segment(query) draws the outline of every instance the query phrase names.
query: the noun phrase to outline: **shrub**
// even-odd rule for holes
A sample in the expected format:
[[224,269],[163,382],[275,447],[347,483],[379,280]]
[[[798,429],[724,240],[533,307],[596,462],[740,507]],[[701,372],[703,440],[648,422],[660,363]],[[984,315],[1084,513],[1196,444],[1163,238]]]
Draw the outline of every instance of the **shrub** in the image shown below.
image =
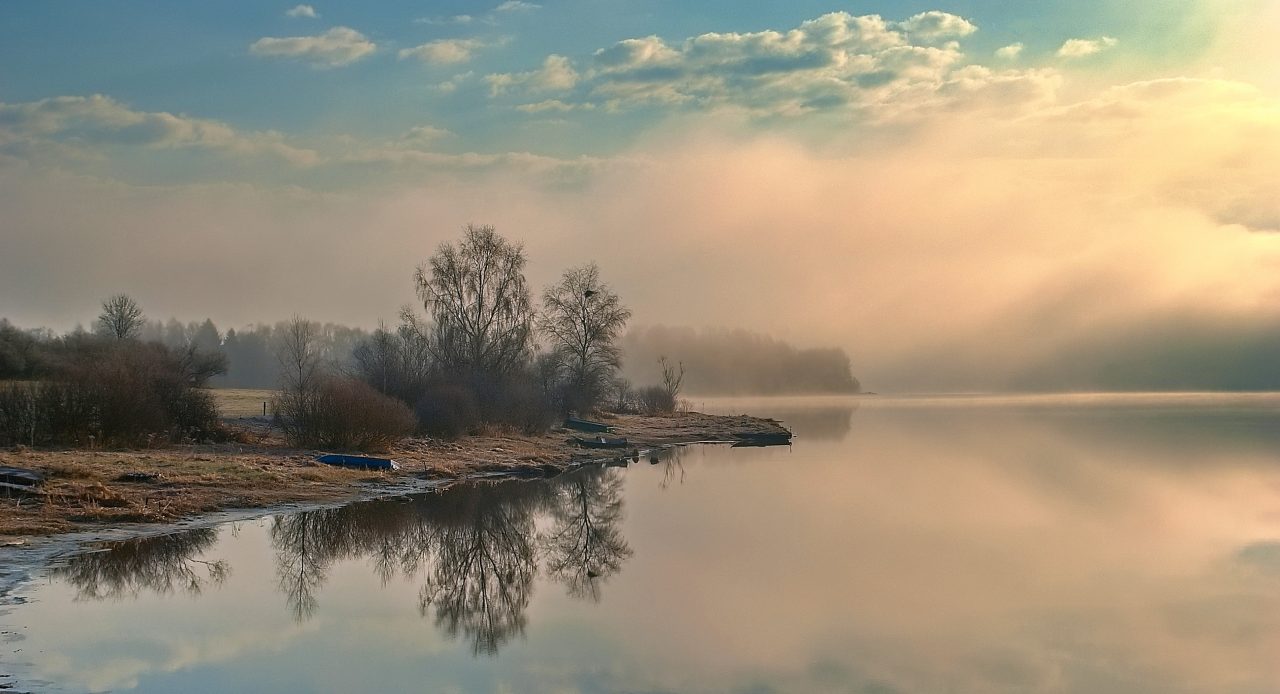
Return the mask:
[[640,410],[637,393],[629,380],[622,378],[616,378],[611,382],[608,400],[606,406],[607,411],[619,414],[633,413]]
[[640,410],[646,415],[667,414],[674,412],[676,408],[676,399],[667,388],[660,386],[649,386],[640,389],[636,394],[636,398]]
[[540,388],[530,380],[518,380],[510,383],[503,389],[497,403],[499,408],[494,421],[514,427],[527,434],[532,434],[546,431],[556,419],[557,410],[553,403],[546,398]]
[[290,443],[301,446],[374,452],[387,450],[390,446],[412,433],[415,422],[413,414],[406,405],[377,391],[361,381],[351,378],[323,378],[315,389],[290,393],[277,400],[277,413]]
[[190,350],[174,351],[156,343],[79,338],[61,343],[48,380],[36,383],[13,385],[0,392],[0,445],[23,443],[38,445],[98,443],[125,446],[152,442],[157,438],[173,441],[219,435],[218,413],[210,395],[196,388],[222,368],[222,362],[203,357]]
[[434,384],[427,387],[415,407],[419,430],[426,434],[452,439],[477,431],[481,422],[480,411],[476,397],[470,389],[456,384]]

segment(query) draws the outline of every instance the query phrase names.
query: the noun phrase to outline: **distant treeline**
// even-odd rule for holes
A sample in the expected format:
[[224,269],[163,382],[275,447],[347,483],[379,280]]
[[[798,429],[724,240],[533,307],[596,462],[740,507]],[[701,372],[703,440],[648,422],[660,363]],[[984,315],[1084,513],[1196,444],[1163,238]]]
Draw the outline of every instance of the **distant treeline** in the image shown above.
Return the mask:
[[[228,366],[227,373],[215,377],[209,382],[213,387],[273,388],[279,385],[280,364],[275,350],[290,325],[285,320],[271,325],[258,324],[222,332],[212,320],[184,323],[171,318],[167,321],[147,321],[137,330],[136,339],[145,342],[157,342],[173,349],[193,348],[204,354],[219,353],[225,356]],[[22,329],[12,325],[7,319],[0,318],[0,380],[38,380],[46,377],[55,369],[60,346],[68,339],[93,334],[79,327],[63,338],[47,328]],[[350,365],[355,348],[370,337],[370,331],[333,324],[321,324],[318,331],[318,342],[323,360],[341,369]]]
[[[848,355],[841,348],[799,348],[766,335],[740,330],[658,326],[632,328],[620,341],[623,358],[623,374],[634,383],[653,383],[661,380],[659,357],[685,364],[686,374],[684,385],[687,392],[705,395],[737,395],[801,393],[859,393],[860,383],[853,375]],[[228,372],[210,380],[215,387],[272,388],[279,386],[279,363],[275,350],[289,323],[258,324],[222,332],[212,320],[184,323],[172,318],[166,321],[147,321],[139,332],[139,338],[179,349],[193,346],[202,352],[220,352],[227,357]],[[41,377],[41,343],[52,344],[56,336],[48,329],[20,330],[0,318],[0,379],[35,379]],[[324,361],[343,371],[353,366],[354,350],[374,334],[364,329],[328,323],[320,326],[318,339]]]
[[635,382],[654,382],[659,376],[658,358],[664,356],[682,362],[688,372],[684,384],[686,392],[705,395],[766,395],[796,393],[855,393],[860,391],[860,382],[853,376],[849,356],[840,348],[799,348],[768,336],[739,329],[701,329],[659,326],[633,328],[621,340],[620,346],[625,356],[623,370],[626,377]]

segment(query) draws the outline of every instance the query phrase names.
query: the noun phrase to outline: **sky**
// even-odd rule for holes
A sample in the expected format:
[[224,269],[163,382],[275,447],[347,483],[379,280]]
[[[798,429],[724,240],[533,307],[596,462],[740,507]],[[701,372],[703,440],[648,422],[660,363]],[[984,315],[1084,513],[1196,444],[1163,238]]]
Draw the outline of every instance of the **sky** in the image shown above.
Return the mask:
[[91,321],[103,296],[122,291],[134,296],[152,318],[213,319],[223,327],[295,316],[372,327],[414,300],[412,270],[467,223],[489,224],[526,247],[531,284],[546,287],[567,267],[595,260],[640,323],[750,328],[806,346],[844,346],[864,386],[884,391],[1280,387],[1280,0],[1138,0],[1131,2],[699,2],[606,0],[275,4],[252,2],[0,3],[0,314],[17,324],[66,328]]

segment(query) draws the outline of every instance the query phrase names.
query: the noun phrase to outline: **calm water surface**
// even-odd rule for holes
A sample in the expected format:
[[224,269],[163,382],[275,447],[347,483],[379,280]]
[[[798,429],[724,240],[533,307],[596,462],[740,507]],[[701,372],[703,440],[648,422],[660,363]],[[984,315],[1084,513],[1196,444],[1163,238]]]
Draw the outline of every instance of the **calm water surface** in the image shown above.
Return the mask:
[[546,481],[461,486],[439,494],[261,519],[106,546],[63,562],[21,593],[30,600],[0,616],[0,683],[37,691],[236,692],[469,691],[482,692],[1215,692],[1280,692],[1280,397],[1179,396],[757,400],[696,402],[710,411],[744,411],[781,417],[798,432],[792,448],[699,447],[627,467],[593,468]]

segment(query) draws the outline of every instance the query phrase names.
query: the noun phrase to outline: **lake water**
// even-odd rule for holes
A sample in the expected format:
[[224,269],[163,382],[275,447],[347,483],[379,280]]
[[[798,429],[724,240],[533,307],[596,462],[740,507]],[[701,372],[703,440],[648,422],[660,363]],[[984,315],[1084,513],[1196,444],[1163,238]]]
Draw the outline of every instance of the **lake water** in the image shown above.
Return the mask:
[[694,447],[627,467],[592,468],[545,481],[460,486],[441,493],[254,520],[106,546],[63,562],[19,592],[29,601],[0,615],[0,684],[36,691],[199,692],[871,692],[1280,693],[1280,396],[1181,396],[727,400],[694,402],[710,411],[744,411],[783,418],[798,434],[792,448]]

